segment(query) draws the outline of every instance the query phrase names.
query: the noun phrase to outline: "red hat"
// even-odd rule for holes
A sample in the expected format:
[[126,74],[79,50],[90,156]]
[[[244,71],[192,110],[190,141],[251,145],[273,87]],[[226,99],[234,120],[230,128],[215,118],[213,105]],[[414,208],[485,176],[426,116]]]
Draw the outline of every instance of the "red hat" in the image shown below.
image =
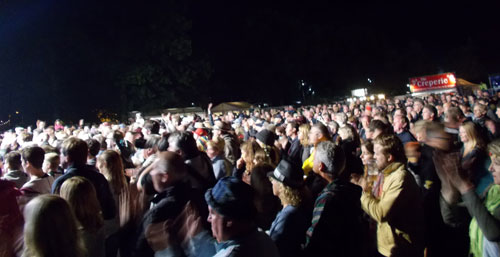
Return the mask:
[[203,129],[202,128],[198,128],[193,132],[199,136],[207,136],[207,132]]
[[370,106],[366,106],[366,110],[369,111],[373,110],[372,109],[372,107]]

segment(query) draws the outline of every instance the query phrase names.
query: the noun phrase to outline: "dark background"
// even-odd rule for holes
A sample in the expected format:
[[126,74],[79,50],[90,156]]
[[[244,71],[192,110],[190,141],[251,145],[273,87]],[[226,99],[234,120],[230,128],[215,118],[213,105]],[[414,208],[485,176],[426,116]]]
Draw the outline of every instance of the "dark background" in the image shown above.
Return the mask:
[[417,1],[398,4],[342,4],[329,1],[205,1],[184,0],[149,1],[39,0],[0,0],[0,120],[7,120],[9,115],[26,123],[33,123],[37,118],[52,121],[56,118],[75,122],[80,118],[96,121],[98,113],[115,113],[121,115],[133,110],[150,111],[171,107],[198,106],[206,107],[207,102],[244,101],[274,105],[289,104],[299,100],[305,102],[320,102],[347,95],[353,88],[366,87],[373,93],[405,94],[408,78],[445,72],[456,72],[457,76],[475,83],[488,82],[488,75],[500,72],[500,25],[497,5],[461,4],[425,4]]

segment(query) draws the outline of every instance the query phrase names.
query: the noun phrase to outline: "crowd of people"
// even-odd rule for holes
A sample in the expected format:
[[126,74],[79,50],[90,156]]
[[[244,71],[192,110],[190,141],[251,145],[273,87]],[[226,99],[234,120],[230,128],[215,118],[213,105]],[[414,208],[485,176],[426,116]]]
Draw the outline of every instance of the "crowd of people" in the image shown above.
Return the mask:
[[362,101],[342,102],[312,106],[273,108],[212,114],[210,105],[203,115],[162,115],[161,119],[145,119],[139,116],[128,124],[113,123],[66,125],[60,120],[49,126],[43,121],[38,121],[35,128],[18,128],[3,132],[0,147],[1,168],[0,191],[0,256],[104,256],[108,257],[163,256],[410,256],[500,256],[500,93],[493,95],[484,90],[465,96],[452,93]]

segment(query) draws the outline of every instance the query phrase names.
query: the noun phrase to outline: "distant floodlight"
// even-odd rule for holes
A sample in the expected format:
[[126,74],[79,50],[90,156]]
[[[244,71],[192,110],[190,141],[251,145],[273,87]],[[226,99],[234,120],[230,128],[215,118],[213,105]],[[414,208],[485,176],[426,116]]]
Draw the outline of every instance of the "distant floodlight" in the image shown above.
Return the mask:
[[384,94],[380,94],[376,97],[378,97],[378,99],[385,99],[385,95]]
[[370,98],[370,100],[373,100],[371,101],[375,100],[375,96],[373,95],[371,95]]

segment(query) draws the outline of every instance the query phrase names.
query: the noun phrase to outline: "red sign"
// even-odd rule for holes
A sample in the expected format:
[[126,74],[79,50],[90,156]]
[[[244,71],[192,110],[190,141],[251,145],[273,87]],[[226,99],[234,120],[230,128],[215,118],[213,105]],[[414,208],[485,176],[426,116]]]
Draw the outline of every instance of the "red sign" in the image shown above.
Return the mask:
[[443,89],[454,88],[456,85],[456,79],[454,73],[444,73],[442,74],[432,75],[430,76],[410,78],[410,90],[413,94],[413,92],[417,92],[431,90]]

